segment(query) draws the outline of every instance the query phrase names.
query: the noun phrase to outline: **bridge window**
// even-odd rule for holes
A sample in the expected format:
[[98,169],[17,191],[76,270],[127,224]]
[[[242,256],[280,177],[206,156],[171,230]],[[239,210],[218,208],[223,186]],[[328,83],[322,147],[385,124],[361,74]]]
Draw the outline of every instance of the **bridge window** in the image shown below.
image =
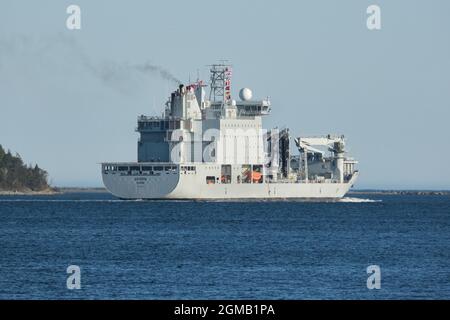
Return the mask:
[[211,184],[215,184],[216,180],[216,177],[214,176],[207,176],[206,178],[206,182],[208,185]]
[[175,173],[176,171],[176,166],[165,166],[164,169],[165,172],[168,173]]
[[175,166],[166,166],[164,167],[166,172],[170,172],[175,173],[177,169],[177,167]]
[[117,171],[117,167],[113,165],[104,165],[103,169],[104,173],[112,172]]
[[162,166],[155,166],[154,169],[154,171],[163,171],[164,169],[164,167]]

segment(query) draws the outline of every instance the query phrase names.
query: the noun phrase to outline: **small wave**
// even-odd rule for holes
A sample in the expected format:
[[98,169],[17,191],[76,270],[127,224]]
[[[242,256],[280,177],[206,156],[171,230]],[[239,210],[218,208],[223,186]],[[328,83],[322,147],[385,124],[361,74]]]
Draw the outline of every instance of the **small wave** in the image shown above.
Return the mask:
[[340,199],[339,202],[352,203],[371,203],[380,202],[383,200],[366,199],[360,198],[356,198],[347,197]]

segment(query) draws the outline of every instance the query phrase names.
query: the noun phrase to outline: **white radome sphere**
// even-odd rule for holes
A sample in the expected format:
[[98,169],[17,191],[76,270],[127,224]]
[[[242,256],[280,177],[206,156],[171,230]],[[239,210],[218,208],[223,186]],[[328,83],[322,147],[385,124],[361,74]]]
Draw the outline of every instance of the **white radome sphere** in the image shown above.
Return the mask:
[[248,88],[244,88],[240,90],[239,95],[240,99],[243,101],[248,101],[252,99],[252,91]]

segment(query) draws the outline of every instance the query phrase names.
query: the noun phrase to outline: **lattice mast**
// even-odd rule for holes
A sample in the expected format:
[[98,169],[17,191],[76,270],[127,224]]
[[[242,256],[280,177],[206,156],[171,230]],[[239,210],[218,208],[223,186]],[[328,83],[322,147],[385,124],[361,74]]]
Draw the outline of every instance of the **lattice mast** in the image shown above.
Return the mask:
[[210,84],[211,89],[210,94],[210,101],[215,102],[223,102],[225,103],[231,100],[231,86],[232,70],[232,66],[224,63],[216,64],[211,66],[210,73],[211,73]]

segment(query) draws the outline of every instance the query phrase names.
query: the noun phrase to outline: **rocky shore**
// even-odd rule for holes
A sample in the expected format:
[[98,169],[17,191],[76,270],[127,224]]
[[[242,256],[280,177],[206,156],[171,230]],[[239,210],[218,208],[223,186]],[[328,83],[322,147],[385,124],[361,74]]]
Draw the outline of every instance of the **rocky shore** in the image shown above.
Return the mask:
[[53,195],[62,193],[58,190],[54,188],[50,188],[39,191],[27,190],[0,190],[0,195],[32,195],[30,196],[37,195]]

